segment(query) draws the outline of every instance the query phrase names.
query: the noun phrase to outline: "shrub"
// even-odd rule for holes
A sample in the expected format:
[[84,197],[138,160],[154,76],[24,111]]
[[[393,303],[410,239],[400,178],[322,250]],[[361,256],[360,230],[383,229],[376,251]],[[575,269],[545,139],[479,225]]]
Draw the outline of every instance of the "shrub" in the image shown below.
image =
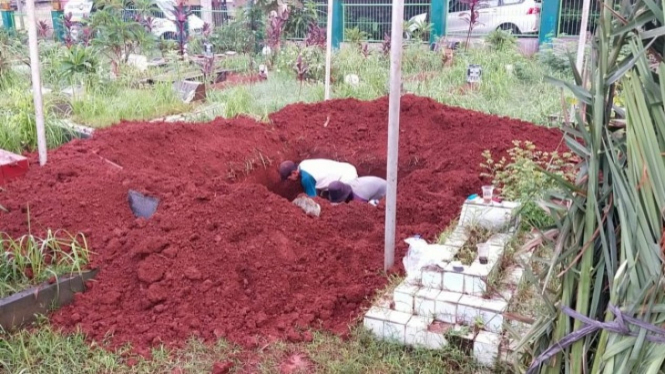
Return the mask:
[[514,49],[517,45],[517,37],[508,31],[502,30],[496,30],[489,33],[486,37],[486,42],[490,45],[493,50],[499,50],[497,51],[505,50],[509,50]]
[[500,191],[501,196],[505,199],[512,201],[518,201],[522,203],[520,213],[526,224],[542,229],[555,223],[550,216],[538,206],[537,201],[544,196],[545,192],[556,189],[560,186],[550,174],[570,180],[573,178],[573,166],[574,158],[570,153],[546,152],[537,150],[535,145],[528,141],[513,141],[514,147],[508,150],[508,160],[504,157],[496,161],[489,150],[483,152],[484,162],[480,165],[482,170],[481,177],[489,178]]
[[304,47],[300,47],[294,44],[286,44],[280,51],[276,58],[276,68],[281,71],[289,72],[295,76],[295,64],[299,57],[301,58],[303,64],[308,65],[308,70],[304,78],[305,80],[320,81],[324,80],[325,68],[325,51],[316,46]]

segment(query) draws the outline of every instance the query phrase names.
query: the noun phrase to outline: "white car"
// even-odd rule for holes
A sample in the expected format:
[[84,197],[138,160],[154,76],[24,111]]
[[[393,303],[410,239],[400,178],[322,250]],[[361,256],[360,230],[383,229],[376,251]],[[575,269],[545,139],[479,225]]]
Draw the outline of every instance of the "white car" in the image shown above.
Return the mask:
[[[173,10],[176,4],[175,0],[156,0],[155,3],[164,15],[164,18],[154,17],[152,23],[152,34],[159,38],[175,39],[177,35],[177,27],[175,23],[175,18],[173,14]],[[70,0],[65,4],[64,11],[65,15],[72,13],[72,19],[70,20],[76,24],[72,29],[72,38],[77,39],[81,24],[85,18],[90,16],[93,10],[93,1],[89,0]],[[203,32],[204,21],[195,15],[188,16],[188,23],[190,34],[198,35]]]
[[[478,15],[477,24],[473,27],[472,34],[486,34],[498,29],[510,31],[514,34],[524,34],[535,33],[539,32],[541,4],[541,0],[481,0],[477,7]],[[447,34],[466,34],[469,29],[470,6],[466,3],[459,0],[451,0],[449,4],[449,11],[447,19]],[[412,17],[409,21],[410,26],[407,31],[411,33],[418,29],[419,25],[428,20],[430,14],[424,13]]]

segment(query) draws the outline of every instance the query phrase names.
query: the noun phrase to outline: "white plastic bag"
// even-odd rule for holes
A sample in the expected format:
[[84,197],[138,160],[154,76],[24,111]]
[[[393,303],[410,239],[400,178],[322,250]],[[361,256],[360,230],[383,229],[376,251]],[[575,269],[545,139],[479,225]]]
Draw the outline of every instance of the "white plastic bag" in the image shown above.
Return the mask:
[[416,236],[405,239],[405,242],[409,245],[409,249],[406,255],[403,259],[403,264],[408,278],[416,278],[419,274],[421,269],[426,266],[438,263],[436,247],[430,245],[419,236]]

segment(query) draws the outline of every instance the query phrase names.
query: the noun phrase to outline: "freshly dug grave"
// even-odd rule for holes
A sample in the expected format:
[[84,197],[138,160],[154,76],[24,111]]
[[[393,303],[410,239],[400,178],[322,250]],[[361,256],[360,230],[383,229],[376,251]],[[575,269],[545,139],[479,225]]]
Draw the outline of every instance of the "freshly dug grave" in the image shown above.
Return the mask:
[[[124,123],[97,132],[92,140],[74,141],[51,153],[47,167],[32,166],[26,178],[10,185],[0,195],[0,203],[11,211],[1,214],[3,229],[18,235],[27,231],[28,205],[32,231],[56,228],[85,232],[95,253],[92,266],[101,269],[89,292],[78,295],[74,304],[53,314],[52,322],[69,330],[79,326],[93,339],[108,341],[111,349],[130,342],[138,353],[148,353],[149,347],[162,343],[177,347],[193,335],[209,340],[223,337],[250,348],[267,339],[310,340],[309,328],[321,328],[343,335],[377,289],[387,282],[382,274],[384,209],[356,203],[334,206],[319,200],[323,210],[319,218],[310,218],[289,201],[298,194],[298,183],[280,183],[276,169],[281,160],[325,157],[352,162],[361,175],[386,175],[387,98],[374,101],[340,100],[310,105],[292,105],[271,116],[270,126],[242,118],[200,124]],[[552,150],[560,144],[561,133],[517,121],[444,106],[429,99],[403,96],[400,134],[398,198],[398,268],[407,246],[400,240],[415,233],[431,239],[456,215],[467,195],[480,191],[479,166],[485,148],[498,155],[510,148],[512,139],[531,140],[542,150]],[[162,199],[156,214],[150,220],[136,219],[128,208],[127,193],[130,188]]]

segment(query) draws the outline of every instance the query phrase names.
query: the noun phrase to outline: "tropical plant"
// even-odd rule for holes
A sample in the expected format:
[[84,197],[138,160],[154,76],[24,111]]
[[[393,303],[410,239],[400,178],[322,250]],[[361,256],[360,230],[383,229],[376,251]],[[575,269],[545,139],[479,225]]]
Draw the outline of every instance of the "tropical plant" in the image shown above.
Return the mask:
[[485,38],[486,42],[490,45],[493,50],[501,51],[502,50],[510,50],[516,48],[517,44],[517,37],[510,32],[509,31],[497,29],[489,33]]
[[287,10],[282,13],[283,14],[278,14],[275,12],[270,16],[267,29],[267,43],[271,50],[275,52],[279,50],[281,43],[282,37],[285,27],[286,23],[289,18],[289,11]]
[[391,38],[389,34],[385,32],[384,37],[384,38],[381,44],[382,44],[382,50],[384,54],[384,55],[388,55],[390,51],[391,45]]
[[48,35],[51,29],[50,25],[46,22],[42,20],[41,20],[37,22],[37,34],[39,38],[46,38]]
[[188,34],[187,22],[192,13],[190,6],[187,5],[186,0],[178,0],[172,11],[177,32],[177,39],[179,54],[183,57],[186,53],[186,47],[189,35]]
[[92,48],[81,45],[75,45],[64,52],[62,59],[59,63],[59,72],[61,76],[70,78],[79,74],[91,74],[96,72],[98,63],[94,50]]
[[356,44],[359,48],[362,48],[362,41],[367,39],[368,37],[367,33],[359,29],[358,27],[353,27],[355,28],[347,29],[345,31],[345,39],[352,43]]
[[478,10],[481,4],[485,0],[460,0],[460,3],[468,5],[469,9],[468,14],[465,12],[461,18],[468,24],[468,28],[465,46],[465,50],[468,49],[469,42],[471,33],[476,26],[480,24],[478,20],[479,18],[479,12]]
[[302,85],[305,80],[306,80],[309,69],[309,67],[307,63],[303,60],[302,55],[299,55],[296,61],[294,68],[296,75],[297,80],[300,82],[300,85],[298,97],[300,97],[300,94],[302,90]]
[[105,55],[111,60],[112,71],[117,75],[118,73],[118,64],[127,62],[130,54],[149,47],[154,43],[154,39],[138,21],[123,19],[123,5],[111,1],[103,3],[103,9],[98,9],[91,17],[86,26],[95,31],[96,37],[91,42]]
[[320,27],[315,23],[310,23],[305,41],[305,45],[309,47],[310,46],[317,46],[321,48],[325,48],[327,41],[327,33],[325,28]]
[[315,2],[310,0],[306,0],[303,4],[296,2],[295,5],[290,8],[290,14],[284,26],[284,32],[287,37],[302,38],[310,28],[310,25],[315,24],[318,18],[316,6]]
[[[613,0],[605,0],[593,41],[593,49],[583,71],[574,70],[576,83],[557,81],[553,83],[571,90],[578,100],[574,124],[564,127],[567,146],[581,159],[574,184],[561,181],[562,194],[552,194],[548,208],[557,222],[553,245],[554,251],[548,271],[541,278],[548,313],[539,317],[519,346],[531,347],[528,373],[661,373],[665,368],[665,332],[662,327],[665,320],[664,232],[665,192],[665,107],[665,65],[663,61],[665,22],[662,3],[637,0],[617,11],[612,10]],[[627,115],[625,126],[612,124],[612,105],[618,81],[622,83]],[[625,46],[630,54],[625,58],[620,57]]]
[[539,150],[532,142],[513,141],[513,148],[508,150],[508,158],[494,159],[492,153],[488,150],[483,152],[484,161],[480,166],[483,171],[480,176],[491,180],[492,184],[497,187],[503,199],[522,202],[520,213],[526,228],[534,227],[542,229],[554,224],[552,218],[537,204],[546,192],[556,189],[559,185],[551,174],[569,181],[573,180],[573,167],[575,159],[567,152],[561,153],[557,151],[547,152]]

